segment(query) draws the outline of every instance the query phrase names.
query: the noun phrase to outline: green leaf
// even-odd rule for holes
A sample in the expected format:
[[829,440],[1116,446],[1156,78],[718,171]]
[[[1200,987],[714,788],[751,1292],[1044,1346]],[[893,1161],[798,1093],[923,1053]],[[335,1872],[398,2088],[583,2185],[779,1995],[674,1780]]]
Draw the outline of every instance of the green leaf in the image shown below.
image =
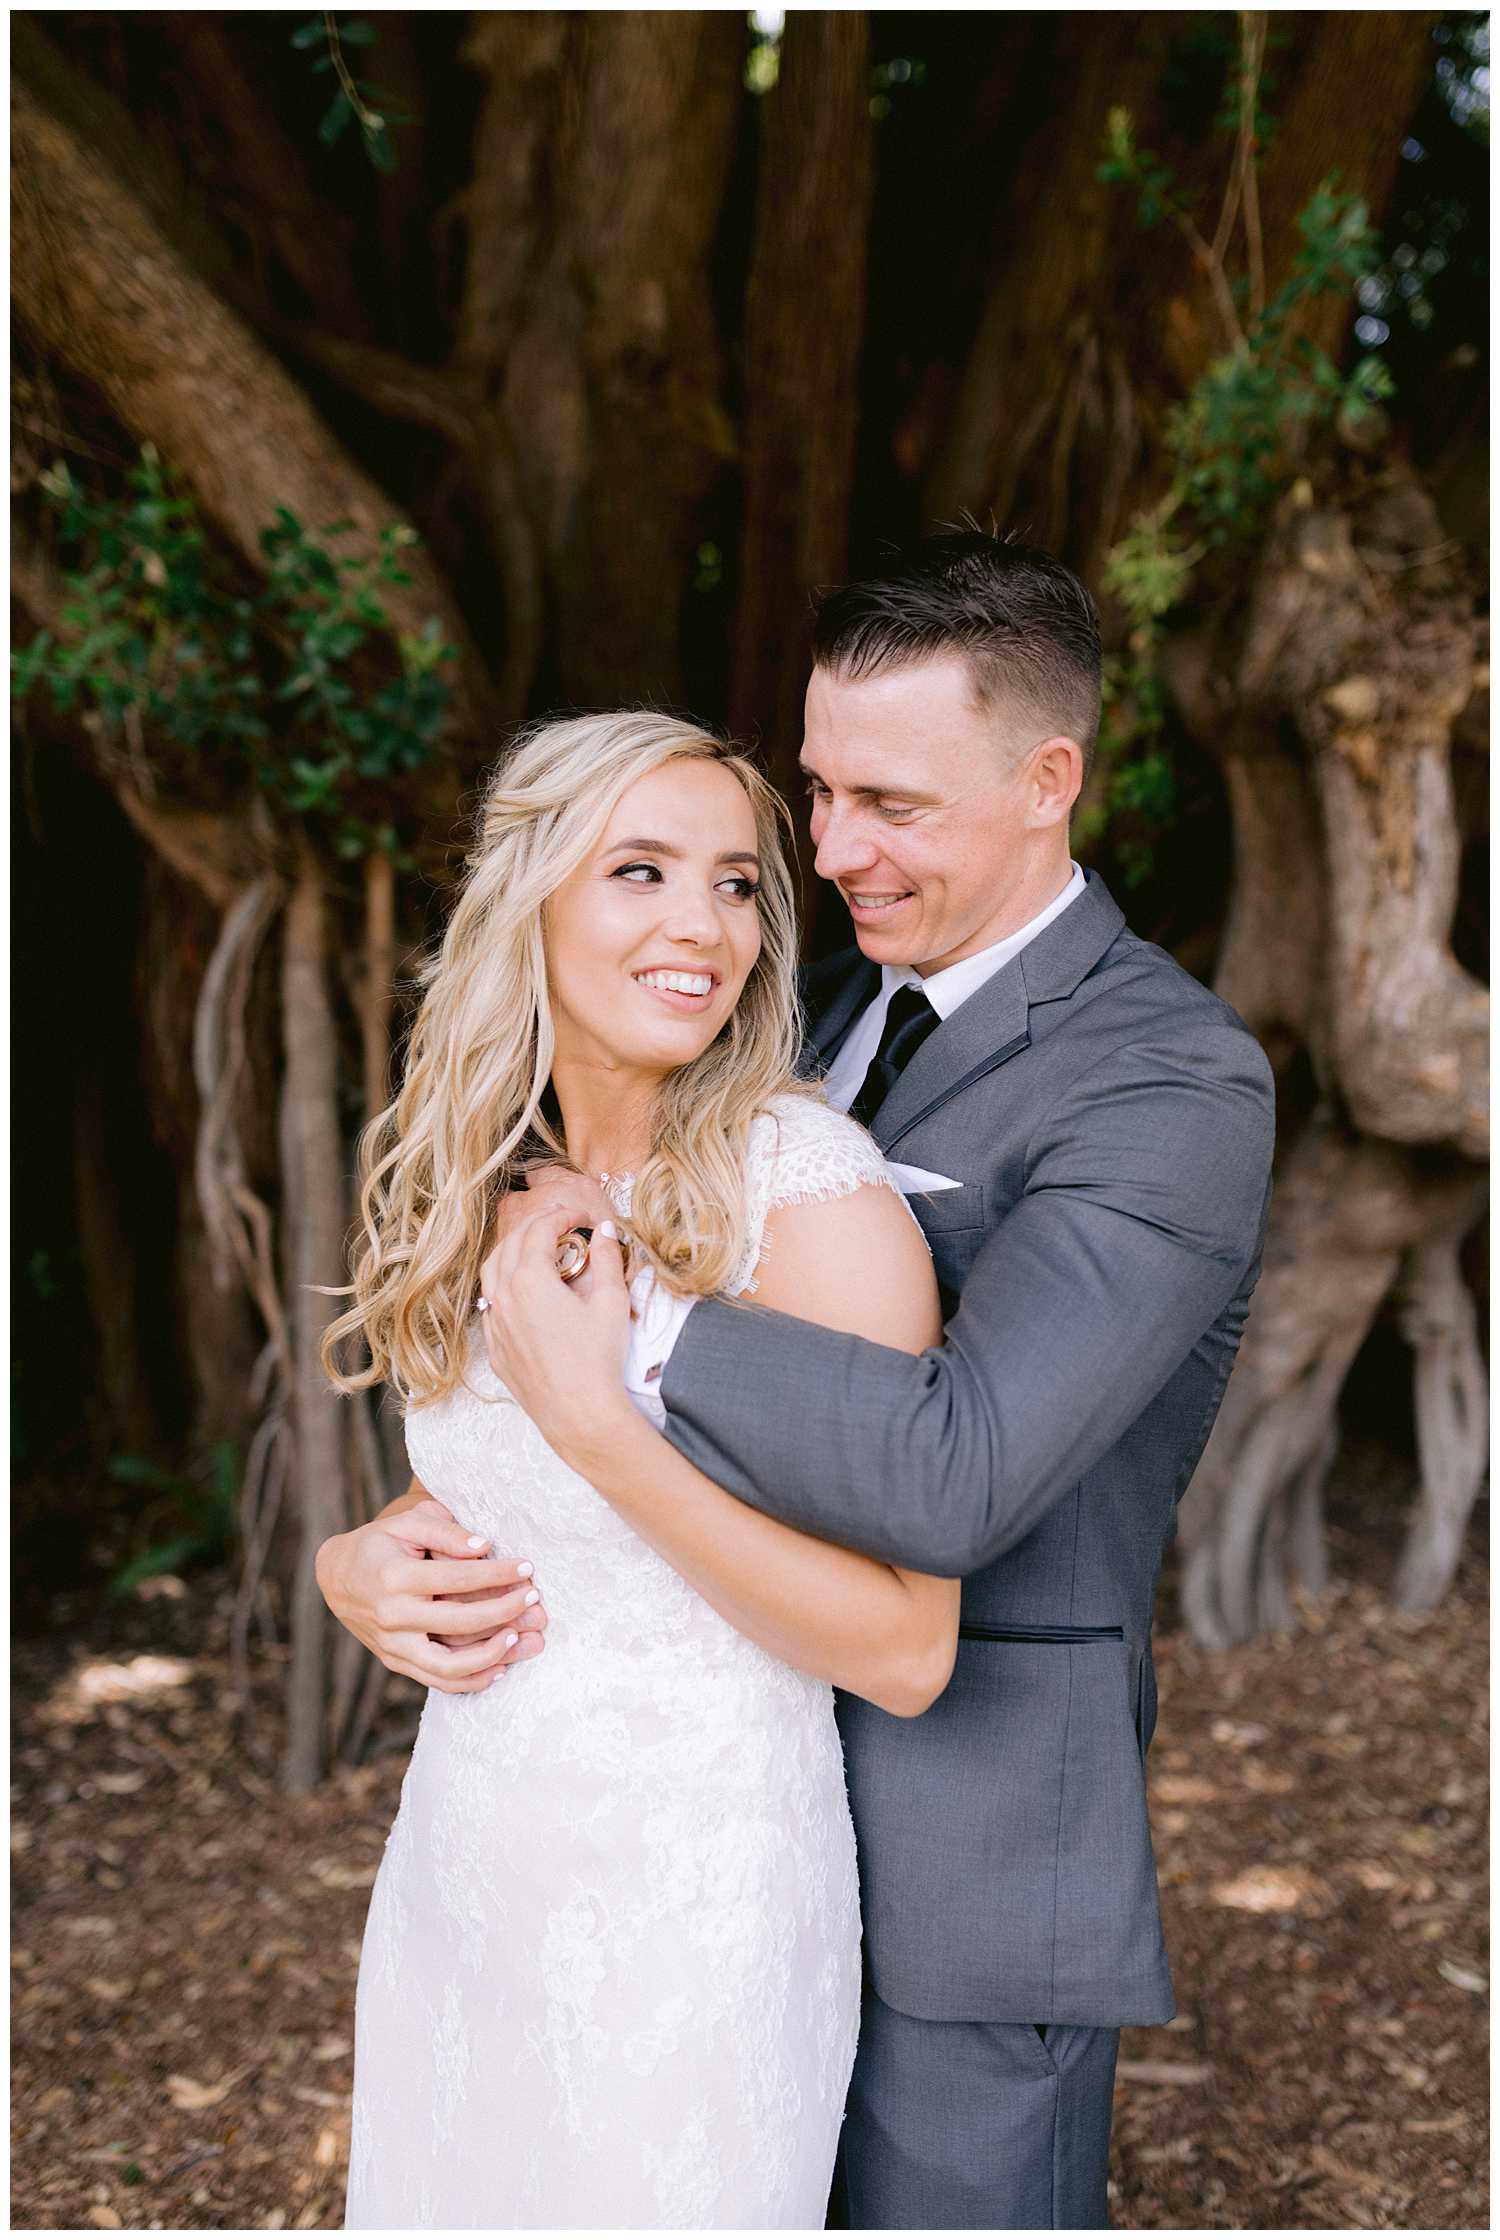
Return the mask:
[[168,1472],[145,1457],[127,1454],[111,1457],[107,1465],[107,1474],[118,1483],[150,1486],[156,1490],[169,1490],[176,1486],[177,1480]]
[[326,37],[326,25],[323,17],[319,15],[304,22],[292,35],[290,43],[294,49],[304,51],[323,42]]
[[318,137],[325,146],[333,145],[347,126],[354,113],[349,97],[341,88],[323,118],[318,128]]
[[184,1534],[147,1550],[116,1571],[109,1580],[106,1592],[112,1598],[117,1598],[131,1591],[145,1579],[177,1569],[197,1555],[208,1552],[197,1534]]

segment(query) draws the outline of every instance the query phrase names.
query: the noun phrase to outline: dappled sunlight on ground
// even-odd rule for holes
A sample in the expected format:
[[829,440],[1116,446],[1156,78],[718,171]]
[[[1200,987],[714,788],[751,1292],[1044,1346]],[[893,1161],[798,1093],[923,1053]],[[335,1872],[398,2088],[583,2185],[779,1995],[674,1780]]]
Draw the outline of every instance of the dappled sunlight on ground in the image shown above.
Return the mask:
[[[1111,2214],[1120,2228],[1485,2228],[1486,1570],[1477,1551],[1446,1608],[1423,1620],[1397,1620],[1366,1580],[1335,1588],[1301,1633],[1211,1657],[1168,1629],[1157,1641],[1163,1710],[1151,1759],[1154,1832],[1180,2013],[1171,2025],[1124,2032],[1116,2108]],[[13,2218],[18,2226],[337,2228],[343,2216],[356,1964],[369,1891],[395,1811],[419,1692],[395,1681],[374,1763],[338,1772],[317,1795],[289,1802],[273,1781],[283,1661],[262,1657],[252,1752],[232,1722],[226,1582],[209,1578],[184,1593],[102,1608],[86,1636],[19,1643],[15,1682]]]

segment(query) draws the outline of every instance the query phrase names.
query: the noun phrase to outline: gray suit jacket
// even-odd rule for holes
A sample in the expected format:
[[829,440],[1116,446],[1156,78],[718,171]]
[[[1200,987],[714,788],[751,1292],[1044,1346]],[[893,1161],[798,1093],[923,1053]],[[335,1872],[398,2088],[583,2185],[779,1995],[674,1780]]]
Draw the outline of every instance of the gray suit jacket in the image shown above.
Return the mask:
[[[1268,1212],[1274,1098],[1267,1060],[1238,1017],[1159,949],[1133,936],[1100,880],[1090,875],[1085,893],[928,1037],[873,1120],[873,1134],[892,1157],[959,1179],[963,1187],[914,1199],[950,1315],[943,1344],[918,1358],[730,1301],[702,1301],[688,1318],[662,1383],[671,1441],[724,1487],[780,1519],[891,1562],[964,1581],[958,1661],[948,1690],[924,1716],[905,1722],[849,1695],[839,1705],[860,1859],[867,1967],[885,2004],[923,2019],[1159,2023],[1173,2013],[1146,1810],[1144,1758],[1156,1717],[1150,1615],[1177,1504],[1208,1438],[1244,1324]],[[856,949],[811,976],[811,1041],[824,1064],[879,983]]]

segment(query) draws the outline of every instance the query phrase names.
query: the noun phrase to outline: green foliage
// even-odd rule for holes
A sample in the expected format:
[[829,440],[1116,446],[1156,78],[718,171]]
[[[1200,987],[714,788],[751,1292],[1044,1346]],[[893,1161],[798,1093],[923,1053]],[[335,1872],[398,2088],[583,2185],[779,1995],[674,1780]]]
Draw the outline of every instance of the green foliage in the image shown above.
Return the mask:
[[1477,11],[1460,11],[1444,19],[1434,28],[1434,41],[1445,50],[1436,62],[1436,79],[1445,103],[1455,123],[1481,145],[1489,144],[1489,77],[1490,41],[1488,13]]
[[747,18],[749,41],[745,61],[743,82],[747,91],[756,96],[764,95],[773,89],[779,80],[781,43],[786,12],[774,9],[757,9],[749,12]]
[[62,636],[44,632],[13,654],[12,691],[17,700],[45,687],[58,710],[81,712],[196,795],[234,800],[248,778],[283,819],[302,819],[343,858],[399,848],[389,814],[404,777],[431,759],[450,697],[442,672],[454,651],[435,620],[415,634],[393,629],[379,587],[410,583],[401,556],[416,540],[407,526],[385,527],[374,555],[338,549],[353,527],[341,521],[315,535],[285,506],[261,536],[267,576],[258,595],[246,596],[208,540],[190,496],[176,487],[149,445],[118,496],[89,493],[61,463],[43,477],[68,564]]
[[388,174],[396,169],[396,156],[389,125],[412,121],[408,115],[396,111],[383,90],[352,75],[343,49],[371,47],[376,39],[375,25],[364,19],[343,19],[330,12],[305,20],[292,35],[290,44],[299,51],[319,50],[310,68],[316,74],[334,72],[339,85],[317,129],[321,144],[331,147],[341,138],[352,120],[358,122],[366,154],[377,170]]
[[1183,215],[1182,205],[1172,193],[1171,174],[1153,153],[1136,148],[1132,121],[1129,110],[1117,106],[1109,111],[1106,127],[1104,155],[1096,170],[1101,183],[1133,186],[1137,195],[1136,218],[1143,229],[1155,225],[1163,216],[1176,212]]
[[[280,761],[265,771],[263,780],[294,815],[336,818],[351,779],[373,780],[385,788],[429,760],[441,728],[449,693],[439,669],[454,653],[432,620],[418,634],[398,633],[399,674],[363,697],[354,684],[360,657],[371,644],[389,635],[388,618],[373,586],[411,582],[400,561],[401,551],[416,541],[411,528],[391,524],[381,531],[376,559],[337,554],[312,535],[289,509],[278,506],[274,523],[259,539],[268,567],[262,609],[280,625],[291,650],[291,672],[274,691],[286,714]],[[344,820],[336,844],[343,855],[364,853],[368,834]],[[323,533],[328,540],[349,533],[353,524],[340,521]]]
[[59,1287],[53,1272],[50,1253],[43,1247],[33,1251],[28,1262],[27,1271],[35,1296],[43,1302],[49,1302],[58,1296]]
[[219,602],[208,580],[207,544],[190,499],[173,489],[154,446],[146,445],[120,499],[97,500],[79,485],[62,462],[42,477],[42,488],[58,512],[60,541],[80,559],[66,577],[68,598],[61,615],[65,635],[57,639],[44,632],[13,655],[13,692],[18,698],[45,681],[58,709],[92,709],[113,729],[136,720],[195,757],[210,741],[248,742],[264,730],[232,666],[218,657]]
[[890,116],[894,105],[910,90],[919,89],[926,84],[927,72],[926,62],[919,58],[902,56],[875,63],[871,68],[869,112],[873,122],[880,123]]
[[[1258,312],[1245,319],[1249,280],[1229,285],[1242,322],[1235,346],[1210,364],[1167,420],[1170,485],[1158,505],[1138,517],[1105,558],[1104,585],[1120,604],[1127,626],[1125,646],[1106,660],[1100,755],[1106,778],[1081,834],[1109,825],[1121,850],[1127,882],[1143,877],[1150,865],[1149,841],[1139,835],[1169,819],[1176,804],[1159,659],[1163,623],[1191,597],[1200,565],[1214,552],[1248,547],[1263,532],[1270,509],[1289,481],[1308,430],[1338,418],[1355,419],[1393,391],[1388,369],[1368,354],[1346,374],[1298,329],[1298,313],[1316,297],[1353,295],[1379,266],[1379,248],[1363,201],[1338,191],[1336,175],[1322,181],[1297,218],[1302,244],[1285,281]],[[1220,273],[1168,170],[1157,157],[1136,147],[1128,111],[1111,111],[1099,177],[1135,192],[1137,218],[1148,226],[1168,217],[1192,240],[1201,265]]]
[[168,1537],[151,1541],[111,1575],[107,1591],[111,1597],[123,1597],[146,1579],[197,1561],[225,1562],[233,1545],[239,1462],[232,1444],[221,1441],[212,1452],[204,1483],[171,1474],[144,1457],[129,1454],[112,1458],[108,1474],[119,1484],[148,1487],[159,1496],[145,1514],[151,1530],[168,1525]]

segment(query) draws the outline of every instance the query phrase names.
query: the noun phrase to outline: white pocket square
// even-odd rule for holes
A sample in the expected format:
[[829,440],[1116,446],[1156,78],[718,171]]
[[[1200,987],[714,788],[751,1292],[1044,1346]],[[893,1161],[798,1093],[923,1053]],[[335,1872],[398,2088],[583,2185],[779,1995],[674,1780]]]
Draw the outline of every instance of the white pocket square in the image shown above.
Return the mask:
[[887,1161],[889,1168],[901,1192],[906,1195],[940,1191],[963,1187],[962,1183],[954,1178],[895,1161]]

